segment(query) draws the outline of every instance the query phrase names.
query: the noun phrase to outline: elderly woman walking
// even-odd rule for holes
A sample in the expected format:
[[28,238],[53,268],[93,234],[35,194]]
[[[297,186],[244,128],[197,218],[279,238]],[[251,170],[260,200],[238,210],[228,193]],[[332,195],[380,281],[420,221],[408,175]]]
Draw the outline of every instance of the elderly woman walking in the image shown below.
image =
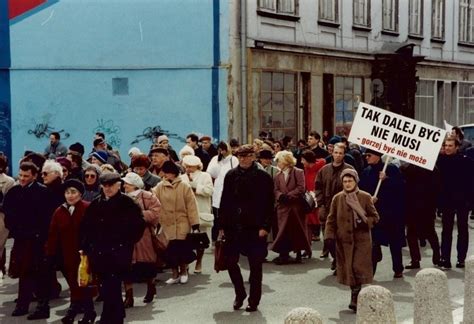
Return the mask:
[[156,254],[153,248],[151,234],[155,232],[158,223],[160,210],[160,203],[156,196],[152,193],[144,190],[144,183],[139,175],[130,171],[122,180],[125,194],[132,198],[142,209],[144,219],[147,227],[143,233],[142,238],[135,244],[132,259],[132,267],[131,271],[126,277],[124,281],[126,296],[124,303],[125,308],[133,307],[134,303],[133,294],[133,282],[147,281],[147,291],[143,303],[150,303],[153,299],[156,292],[156,288],[154,282],[157,270],[155,265],[157,260]]
[[[191,155],[188,155],[183,158],[183,166],[186,172],[182,177],[183,181],[189,183],[195,195],[197,202],[199,214],[200,227],[204,227],[209,237],[210,236],[214,218],[211,212],[211,199],[214,189],[211,176],[206,172],[201,171],[203,166],[199,157]],[[204,253],[204,249],[197,249],[197,258],[194,273],[201,273],[202,269],[202,260]]]
[[[278,232],[271,249],[280,255],[272,261],[278,265],[288,264],[295,261],[299,263],[301,262],[301,251],[305,251],[308,256],[311,252],[311,247],[307,238],[306,216],[303,207],[302,196],[305,191],[305,180],[303,170],[295,167],[296,161],[291,152],[287,151],[281,151],[276,154],[275,159],[280,170],[274,179],[274,185],[275,198],[277,202],[277,210]],[[296,252],[297,259],[294,260],[288,255],[292,251]]]
[[161,182],[152,190],[162,204],[161,213],[159,222],[163,231],[169,240],[169,244],[167,250],[165,259],[167,263],[172,269],[172,277],[165,282],[168,284],[174,284],[179,283],[184,284],[188,282],[188,276],[187,265],[195,260],[196,256],[193,251],[191,245],[186,239],[187,234],[192,231],[199,231],[199,219],[197,203],[190,185],[182,181],[182,179],[179,175],[179,168],[173,161],[166,161],[163,165],[161,171],[163,181]]
[[363,284],[370,284],[373,280],[371,228],[378,222],[379,216],[372,201],[371,195],[365,191],[359,190],[358,185],[359,180],[357,172],[352,169],[344,169],[341,174],[343,190],[334,196],[331,205],[325,228],[325,239],[328,246],[336,246],[337,272],[337,281],[343,285],[347,285],[351,287],[351,300],[349,308],[355,311],[357,310],[357,298]]

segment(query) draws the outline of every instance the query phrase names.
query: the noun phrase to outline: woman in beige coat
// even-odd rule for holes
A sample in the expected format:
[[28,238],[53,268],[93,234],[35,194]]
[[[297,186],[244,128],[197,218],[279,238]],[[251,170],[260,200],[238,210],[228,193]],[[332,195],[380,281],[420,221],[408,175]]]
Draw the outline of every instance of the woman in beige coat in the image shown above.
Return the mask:
[[371,283],[373,279],[372,254],[372,247],[371,228],[379,221],[379,216],[375,208],[371,195],[364,191],[359,190],[357,184],[359,180],[356,170],[351,169],[344,169],[341,174],[343,190],[334,196],[326,223],[325,238],[328,247],[336,245],[337,282],[351,287],[351,301],[349,308],[356,311],[357,307],[357,298],[363,284],[367,284]]
[[[203,166],[199,157],[192,155],[188,155],[183,158],[182,165],[185,169],[186,173],[180,176],[184,182],[189,183],[196,198],[199,214],[200,227],[206,230],[208,237],[210,237],[214,219],[212,214],[211,199],[214,188],[211,176],[206,172],[201,171]],[[204,249],[196,249],[197,258],[194,273],[201,273],[202,269],[202,260],[204,253]]]
[[157,257],[152,244],[151,233],[155,231],[159,220],[160,208],[160,201],[153,193],[143,190],[144,184],[140,176],[130,171],[122,180],[125,193],[134,200],[139,205],[142,210],[144,219],[146,223],[146,227],[141,239],[135,244],[132,259],[132,270],[124,281],[126,296],[124,303],[125,308],[133,307],[134,303],[133,294],[133,282],[147,282],[147,292],[143,302],[148,303],[152,302],[156,291],[154,280],[157,271],[156,266]]
[[190,185],[182,181],[179,175],[179,168],[173,161],[166,161],[163,165],[160,174],[163,180],[152,190],[161,202],[160,226],[169,240],[169,244],[167,249],[165,258],[167,263],[172,269],[173,273],[172,277],[165,282],[168,284],[187,283],[188,279],[187,265],[197,259],[190,244],[186,239],[187,234],[192,231],[199,231],[199,220],[197,203]]

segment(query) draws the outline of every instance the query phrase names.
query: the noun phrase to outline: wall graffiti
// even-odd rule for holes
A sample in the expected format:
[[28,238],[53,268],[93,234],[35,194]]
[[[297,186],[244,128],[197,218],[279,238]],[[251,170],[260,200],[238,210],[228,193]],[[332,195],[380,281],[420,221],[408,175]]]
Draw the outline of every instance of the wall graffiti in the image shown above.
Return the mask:
[[104,133],[105,134],[107,143],[113,147],[114,148],[120,148],[121,142],[120,136],[121,130],[119,126],[115,125],[113,120],[109,120],[99,119],[98,121],[97,119],[98,126],[93,129],[93,133],[100,132]]
[[52,114],[46,114],[42,116],[42,120],[40,123],[33,119],[31,124],[35,125],[30,129],[28,130],[28,134],[32,134],[38,139],[50,137],[49,136],[51,132],[56,132],[60,133],[62,139],[66,139],[70,137],[70,134],[63,129],[59,130],[55,129],[55,127],[51,126],[51,124]]
[[142,134],[136,136],[135,140],[132,141],[131,144],[132,145],[136,144],[144,140],[148,140],[152,142],[153,142],[153,140],[159,136],[163,135],[167,135],[169,138],[173,138],[178,140],[184,143],[186,142],[185,138],[182,137],[177,134],[171,132],[167,130],[162,129],[161,126],[157,125],[158,126],[150,127],[146,127],[142,132]]

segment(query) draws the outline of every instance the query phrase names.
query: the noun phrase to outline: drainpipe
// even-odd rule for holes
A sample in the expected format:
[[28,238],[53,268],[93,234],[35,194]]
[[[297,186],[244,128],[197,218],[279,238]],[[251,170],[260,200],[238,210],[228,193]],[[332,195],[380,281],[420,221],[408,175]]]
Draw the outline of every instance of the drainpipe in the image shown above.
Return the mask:
[[242,138],[240,140],[243,145],[247,140],[248,125],[247,122],[247,57],[246,53],[247,33],[247,11],[246,0],[241,0],[241,39],[240,43],[241,53],[241,105],[242,109],[241,114],[241,121],[242,125],[241,129],[242,133],[241,134]]

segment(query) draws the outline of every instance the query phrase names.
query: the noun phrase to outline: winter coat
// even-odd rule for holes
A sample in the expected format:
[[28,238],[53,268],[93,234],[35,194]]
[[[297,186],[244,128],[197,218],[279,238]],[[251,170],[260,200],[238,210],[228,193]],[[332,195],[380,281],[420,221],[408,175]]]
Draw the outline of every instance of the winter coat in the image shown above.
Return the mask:
[[52,202],[54,209],[55,210],[65,202],[64,189],[61,178],[56,178],[53,182],[45,186],[47,187],[47,188],[50,192],[52,198]]
[[[325,164],[325,159],[318,159],[312,166],[304,169],[305,182],[306,190],[311,192],[315,192],[316,181],[316,177],[319,171]],[[313,225],[319,225],[320,223],[318,213],[318,209],[314,209],[313,211],[307,214],[307,223]]]
[[218,228],[231,232],[239,230],[249,230],[256,231],[263,229],[270,233],[271,223],[271,219],[274,212],[274,185],[273,180],[269,174],[259,168],[255,162],[248,169],[244,169],[239,166],[229,171],[225,176],[222,197],[219,208]]
[[163,231],[169,240],[185,240],[186,236],[191,230],[191,226],[199,224],[199,220],[198,209],[195,197],[189,184],[183,182],[181,178],[177,177],[171,183],[167,180],[163,180],[152,190],[161,203],[161,213],[159,222]]
[[215,181],[214,182],[214,190],[212,198],[212,206],[219,209],[221,197],[223,191],[224,179],[228,171],[238,166],[239,163],[237,158],[231,154],[224,158],[220,161],[218,161],[218,156],[214,156],[211,160],[208,167],[207,171]]
[[372,256],[372,242],[370,229],[378,222],[379,216],[371,199],[371,195],[366,192],[359,190],[356,194],[362,208],[366,211],[368,220],[367,224],[359,222],[355,228],[354,223],[353,210],[347,205],[344,191],[335,195],[332,201],[326,224],[324,239],[334,239],[336,243],[337,277],[338,282],[345,285],[352,286],[371,283],[373,278]]
[[343,170],[349,168],[354,169],[351,165],[343,162],[342,165],[336,167],[332,164],[327,164],[323,167],[319,171],[316,178],[315,191],[318,205],[319,209],[319,217],[321,224],[325,224],[329,209],[333,196],[342,190],[342,182],[340,178],[340,175]]
[[102,274],[105,273],[113,273],[122,274],[130,271],[134,246],[140,239],[143,235],[145,224],[141,208],[129,197],[119,192],[107,200],[104,195],[92,201],[90,205],[87,209],[80,228],[80,247],[89,258],[91,268],[94,273]]
[[[379,244],[386,245],[394,243],[406,245],[405,236],[405,187],[403,178],[398,168],[392,164],[388,164],[386,171],[387,178],[382,181],[375,205],[380,217],[380,222],[373,228],[373,240]],[[379,163],[374,165],[369,165],[362,173],[360,177],[359,188],[367,192],[372,195],[375,193],[376,187],[379,180],[379,173],[383,168],[383,164],[381,160]]]
[[[285,181],[284,173],[281,170],[274,179],[274,188],[275,198],[277,202],[277,207],[278,233],[271,248],[273,251],[280,252],[288,247],[283,247],[282,244],[286,244],[288,238],[291,244],[290,250],[297,252],[304,250],[310,252],[311,250],[307,236],[306,221],[302,203],[302,196],[305,191],[305,183],[303,170],[293,167],[289,171],[287,180]],[[280,195],[286,195],[289,201],[280,201]]]
[[137,196],[131,198],[140,206],[146,223],[146,227],[140,240],[135,244],[132,259],[132,263],[141,262],[152,263],[156,263],[156,254],[153,248],[151,235],[151,231],[156,231],[156,227],[159,222],[161,204],[157,197],[152,193],[141,189]]
[[[206,172],[198,170],[191,175],[193,181],[190,181],[188,175],[186,174],[181,175],[182,180],[190,185],[192,189],[196,199],[199,213],[204,213],[209,214],[212,212],[211,199],[214,189],[211,176]],[[203,223],[203,219],[202,221],[200,217],[200,223]]]

